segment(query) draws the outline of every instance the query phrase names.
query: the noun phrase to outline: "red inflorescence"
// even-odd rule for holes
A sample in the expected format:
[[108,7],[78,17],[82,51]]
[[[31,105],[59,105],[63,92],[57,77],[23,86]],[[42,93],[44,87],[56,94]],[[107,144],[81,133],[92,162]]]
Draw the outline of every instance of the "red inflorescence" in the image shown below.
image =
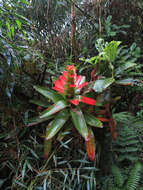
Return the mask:
[[76,73],[76,71],[74,65],[69,65],[67,66],[66,67],[66,71],[63,72],[63,76],[62,74],[54,83],[55,87],[54,85],[52,88],[57,91],[61,94],[63,94],[68,97],[72,97],[72,99],[69,100],[71,104],[78,105],[80,101],[81,102],[91,105],[95,105],[96,101],[97,100],[92,99],[87,97],[79,96],[81,98],[75,99],[77,98],[73,98],[76,94],[76,90],[78,89],[79,90],[88,84],[88,82],[83,82],[82,84],[82,76],[78,76]]

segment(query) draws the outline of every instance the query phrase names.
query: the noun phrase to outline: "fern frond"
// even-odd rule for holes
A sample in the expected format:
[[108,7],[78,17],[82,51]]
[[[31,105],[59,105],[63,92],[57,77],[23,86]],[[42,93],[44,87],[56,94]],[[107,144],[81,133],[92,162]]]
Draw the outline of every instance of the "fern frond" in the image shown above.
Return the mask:
[[119,155],[118,160],[120,162],[122,162],[124,160],[137,161],[138,160],[138,156],[133,155],[129,154],[131,155],[127,154],[129,155]]
[[115,151],[123,153],[133,152],[137,152],[138,150],[138,148],[136,147],[125,147],[123,148],[119,148],[117,149],[116,147]]
[[112,172],[114,180],[114,184],[118,187],[120,188],[120,186],[121,188],[124,182],[123,176],[120,170],[117,166],[113,165],[112,168]]
[[140,128],[142,123],[140,120],[131,114],[126,112],[122,112],[122,113],[115,114],[114,117],[116,119],[117,123],[118,136],[117,140],[113,145],[112,150],[116,152],[118,156],[115,158],[118,158],[118,161],[130,160],[131,162],[139,160],[138,159],[138,153],[140,152],[141,148],[141,144],[138,132],[138,128]]
[[121,113],[117,113],[113,115],[115,120],[118,122],[125,123],[127,123],[133,119],[133,117],[131,113],[127,112],[119,112]]
[[141,165],[139,162],[137,162],[131,171],[130,174],[128,181],[126,185],[125,190],[137,190],[135,189],[139,186],[138,185],[140,179],[142,166]]
[[[138,143],[138,140],[134,139],[129,141],[125,140],[122,142],[122,137],[119,142],[118,140],[116,143],[116,144],[124,147],[124,146],[128,145],[126,146],[130,145],[134,144],[134,145]],[[136,136],[135,135],[135,137],[136,137]]]

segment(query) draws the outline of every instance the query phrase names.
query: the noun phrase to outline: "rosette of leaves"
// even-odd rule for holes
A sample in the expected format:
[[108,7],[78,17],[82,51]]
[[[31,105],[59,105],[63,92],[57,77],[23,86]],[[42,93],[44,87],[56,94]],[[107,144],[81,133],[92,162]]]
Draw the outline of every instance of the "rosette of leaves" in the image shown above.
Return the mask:
[[29,120],[29,126],[32,125],[43,122],[52,118],[53,119],[46,128],[45,140],[44,151],[44,156],[47,157],[51,148],[52,139],[58,134],[58,138],[60,135],[61,139],[63,129],[64,132],[69,129],[68,121],[73,123],[74,126],[82,137],[85,139],[86,149],[90,160],[93,161],[95,157],[95,142],[94,133],[91,127],[96,127],[103,128],[102,122],[88,112],[88,108],[83,110],[82,103],[87,104],[91,106],[95,106],[97,101],[85,95],[85,93],[81,93],[81,89],[85,86],[87,87],[88,83],[85,81],[85,77],[79,76],[76,73],[75,67],[72,65],[68,65],[62,75],[54,82],[54,86],[52,87],[55,91],[50,89],[38,86],[34,86],[35,90],[46,97],[55,103],[47,109],[42,112],[39,117]]

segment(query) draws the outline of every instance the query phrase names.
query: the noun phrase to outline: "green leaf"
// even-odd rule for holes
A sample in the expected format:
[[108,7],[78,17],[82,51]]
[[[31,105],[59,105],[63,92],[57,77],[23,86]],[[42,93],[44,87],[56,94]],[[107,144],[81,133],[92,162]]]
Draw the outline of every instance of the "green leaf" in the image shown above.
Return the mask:
[[27,164],[26,161],[25,162],[22,169],[21,173],[22,179],[23,180],[25,175],[26,167]]
[[33,156],[37,159],[39,159],[39,156],[36,154],[32,148],[29,147],[31,146],[27,146],[23,144],[23,147],[30,151]]
[[30,100],[30,103],[32,103],[36,105],[44,107],[48,107],[50,105],[48,103],[40,100]]
[[31,165],[28,161],[27,159],[26,161],[27,166],[32,172],[33,170],[33,169]]
[[29,25],[33,23],[25,17],[15,12],[15,16],[16,16],[26,22],[27,25]]
[[62,141],[65,136],[71,133],[70,132],[72,125],[71,127],[71,123],[69,124],[67,124],[66,128],[63,130],[59,132],[57,139],[58,141]]
[[51,99],[54,103],[58,101],[63,99],[63,97],[61,95],[54,91],[50,89],[43,87],[38,86],[34,86],[34,89],[47,98]]
[[71,110],[71,114],[72,116],[73,122],[76,128],[85,140],[89,139],[88,138],[88,130],[84,116],[81,110],[79,110],[81,109],[77,107],[77,108]]
[[36,180],[35,178],[34,181],[33,179],[27,188],[27,190],[33,190],[33,186]]
[[15,29],[14,25],[12,25],[11,28],[11,33],[14,38]]
[[38,117],[40,116],[34,117],[28,120],[28,125],[26,126],[31,126],[36,125],[43,122],[48,120],[54,117],[54,115],[53,115],[43,118]]
[[127,62],[126,63],[122,65],[118,68],[115,70],[115,75],[121,74],[126,70],[132,67],[136,66],[136,64],[135,63]]
[[18,27],[18,29],[21,29],[21,24],[20,20],[16,20],[16,23]]
[[8,31],[11,31],[11,29],[10,25],[8,21],[6,21],[6,24]]
[[93,87],[94,91],[100,93],[107,89],[115,80],[114,78],[105,78],[107,79],[102,79],[96,80]]
[[67,107],[67,102],[63,100],[61,101],[59,101],[53,105],[49,108],[44,111],[40,114],[40,118],[44,118],[54,114],[58,112],[66,107]]
[[82,58],[81,58],[78,60],[85,61],[87,63],[93,64],[97,63],[95,61],[98,57],[99,56],[95,56],[88,59]]
[[11,31],[7,30],[7,35],[11,41]]
[[125,187],[126,190],[134,190],[138,189],[141,176],[142,166],[139,162],[136,162],[134,166],[131,170],[129,175],[127,183]]
[[128,79],[124,79],[116,81],[116,84],[122,85],[126,85],[124,86],[129,85],[133,85],[135,81],[134,80],[133,78],[126,78]]
[[25,0],[20,0],[22,3],[28,4],[30,3]]
[[69,118],[69,114],[67,110],[62,110],[51,123],[47,126],[46,130],[46,134],[45,139],[48,140],[50,139],[57,134],[57,132],[61,129],[68,119]]
[[13,181],[21,187],[27,189],[27,186],[24,186],[26,185],[17,180]]
[[117,52],[117,49],[121,42],[117,41],[111,41],[111,42],[107,44],[104,50],[104,57],[110,62],[114,62]]
[[122,188],[124,182],[124,178],[122,174],[120,169],[115,165],[113,165],[112,168],[112,173],[114,178],[114,182],[116,186]]
[[84,116],[87,123],[88,124],[94,127],[98,127],[103,128],[103,125],[101,121],[99,120],[94,116],[90,114],[86,113],[85,112]]

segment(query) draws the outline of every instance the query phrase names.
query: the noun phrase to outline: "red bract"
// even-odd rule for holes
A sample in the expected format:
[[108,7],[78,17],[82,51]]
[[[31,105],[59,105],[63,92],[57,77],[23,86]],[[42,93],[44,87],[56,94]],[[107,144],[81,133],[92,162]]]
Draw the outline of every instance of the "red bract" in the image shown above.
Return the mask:
[[75,105],[76,105],[80,104],[78,103],[81,102],[91,105],[95,105],[96,101],[96,100],[86,97],[80,96],[79,100],[77,99],[70,100],[71,103]]
[[79,103],[80,102],[76,99],[74,100],[70,100],[71,103],[75,105],[78,105]]
[[67,99],[69,99],[70,103],[75,104],[73,105],[78,105],[80,101],[81,102],[86,103],[86,104],[95,105],[96,101],[93,99],[86,97],[81,96],[81,98],[76,99],[72,98],[75,97],[77,90],[80,91],[81,89],[82,88],[88,84],[88,82],[83,82],[82,84],[82,76],[76,74],[76,71],[74,65],[70,65],[66,66],[66,71],[63,72],[63,76],[62,74],[54,83],[55,86],[53,87],[52,88],[57,91],[61,94],[64,94]]
[[87,104],[94,105],[95,105],[96,101],[96,100],[86,97],[81,97],[80,101]]

